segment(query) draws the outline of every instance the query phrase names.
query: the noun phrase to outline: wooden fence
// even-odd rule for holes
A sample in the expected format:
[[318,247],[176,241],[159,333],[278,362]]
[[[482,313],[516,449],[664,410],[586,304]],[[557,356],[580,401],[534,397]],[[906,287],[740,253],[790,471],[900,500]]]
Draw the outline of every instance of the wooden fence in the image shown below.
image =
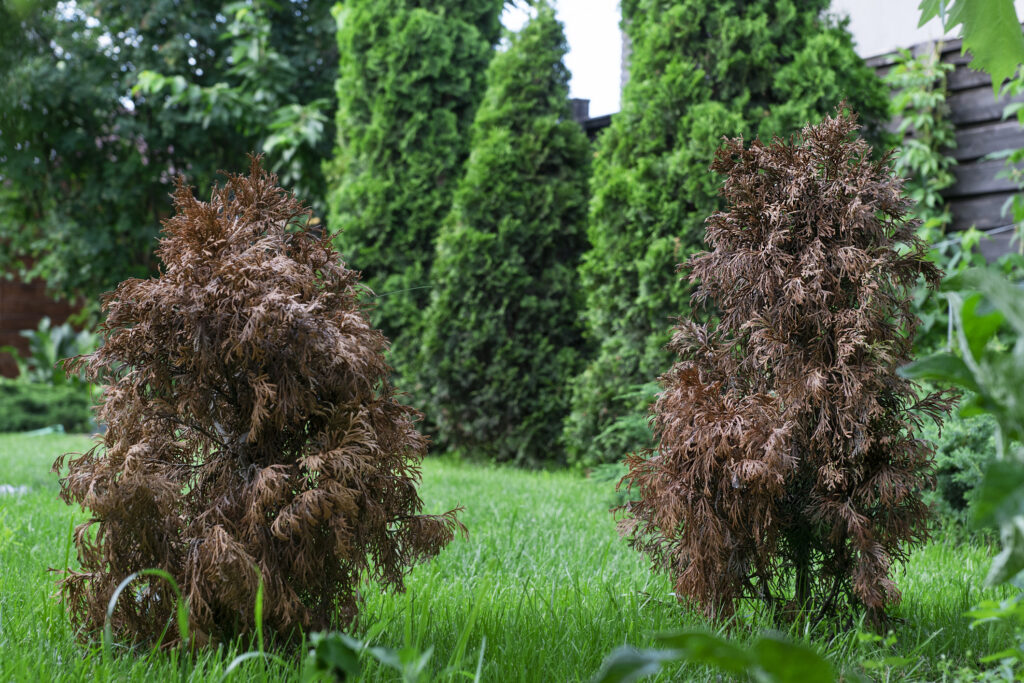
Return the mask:
[[[958,161],[953,170],[956,180],[955,184],[943,192],[953,215],[952,231],[959,231],[973,226],[988,233],[988,239],[981,242],[981,252],[991,260],[1009,250],[1014,231],[1011,226],[1012,218],[1008,212],[1004,215],[1003,208],[1017,190],[1010,180],[996,177],[1005,168],[1003,159],[984,159],[987,155],[1007,149],[1024,147],[1024,129],[1014,117],[1003,121],[1002,116],[1004,105],[1014,101],[1024,101],[1024,97],[995,99],[989,75],[966,67],[969,57],[961,54],[961,41],[957,39],[941,43],[941,61],[956,66],[948,75],[947,83],[950,117],[955,127],[956,147],[946,152]],[[883,77],[894,64],[893,54],[870,58],[865,62]],[[918,55],[934,50],[934,43],[929,42],[909,48],[913,54]]]
[[[28,340],[19,334],[20,330],[36,328],[40,320],[45,316],[49,316],[54,325],[63,323],[77,309],[65,301],[56,301],[46,294],[44,281],[38,280],[28,283],[17,280],[0,279],[0,346],[13,345],[24,353],[28,352]],[[11,355],[3,352],[0,356],[0,376],[13,377],[17,375],[17,367]]]

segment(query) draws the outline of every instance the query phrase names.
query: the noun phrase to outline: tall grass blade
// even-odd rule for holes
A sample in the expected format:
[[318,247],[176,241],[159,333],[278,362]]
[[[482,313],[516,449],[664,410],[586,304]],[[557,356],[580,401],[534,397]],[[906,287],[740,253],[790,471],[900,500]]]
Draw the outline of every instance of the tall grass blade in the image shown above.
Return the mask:
[[452,651],[447,666],[447,671],[454,671],[461,663],[464,658],[469,639],[480,611],[483,600],[483,584],[481,583],[478,587],[472,608],[459,636],[455,646]]
[[285,659],[275,654],[258,651],[248,651],[237,656],[231,661],[219,680],[224,682],[240,665],[249,660],[259,658],[266,660],[272,660],[287,667],[288,663]]
[[481,679],[482,668],[484,660],[484,656],[486,645],[486,636],[483,636],[479,653],[477,665],[474,678],[474,683],[479,683]]
[[189,633],[188,610],[176,581],[169,573],[161,569],[151,568],[135,572],[126,577],[116,588],[109,601],[104,625],[103,642],[104,662],[109,665],[113,658],[112,650],[113,644],[112,618],[118,600],[122,593],[133,580],[142,576],[155,576],[166,580],[171,587],[177,599],[177,608],[176,612],[178,629],[184,649],[189,639]]
[[262,654],[265,650],[264,645],[263,622],[263,605],[264,585],[262,580],[262,576],[259,572],[257,567],[258,577],[258,586],[255,601],[254,613],[256,633],[257,637],[258,651]]

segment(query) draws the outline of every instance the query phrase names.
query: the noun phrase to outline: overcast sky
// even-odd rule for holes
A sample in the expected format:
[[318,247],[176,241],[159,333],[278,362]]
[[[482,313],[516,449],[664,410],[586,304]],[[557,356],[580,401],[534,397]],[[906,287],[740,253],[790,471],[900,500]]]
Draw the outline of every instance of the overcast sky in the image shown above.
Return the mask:
[[[596,116],[617,112],[619,108],[621,41],[618,28],[619,18],[618,0],[552,0],[558,17],[564,25],[570,49],[565,62],[572,73],[571,96],[590,100],[590,116]],[[942,37],[943,33],[937,19],[922,28],[917,28],[919,0],[833,0],[832,12],[851,18],[849,27],[862,57],[874,56]],[[506,26],[514,31],[520,29],[527,17],[525,8],[508,8],[503,18]],[[1024,18],[1024,0],[1015,0],[1018,16]]]
[[[565,61],[572,74],[570,96],[591,100],[590,115],[595,116],[617,112],[619,108],[619,85],[621,50],[621,40],[619,32],[619,0],[554,0],[558,18],[563,23],[570,49]],[[520,29],[528,16],[525,9],[517,7],[507,9],[503,18],[505,26],[512,30]]]

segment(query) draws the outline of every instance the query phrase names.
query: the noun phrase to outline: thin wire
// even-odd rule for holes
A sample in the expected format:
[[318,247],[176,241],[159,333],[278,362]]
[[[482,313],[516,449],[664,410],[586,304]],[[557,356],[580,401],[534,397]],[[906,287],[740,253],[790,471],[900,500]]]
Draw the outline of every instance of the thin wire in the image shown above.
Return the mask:
[[[980,231],[984,236],[990,236],[1005,233],[1017,227],[1017,224],[1010,224],[991,229]],[[939,248],[960,243],[963,237],[957,237],[955,238],[951,238],[932,244],[930,248]]]

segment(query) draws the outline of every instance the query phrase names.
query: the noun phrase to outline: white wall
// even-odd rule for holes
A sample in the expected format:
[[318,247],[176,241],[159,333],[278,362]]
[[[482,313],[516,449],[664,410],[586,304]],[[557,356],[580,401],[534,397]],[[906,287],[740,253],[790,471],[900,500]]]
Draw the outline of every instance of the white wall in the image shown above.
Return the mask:
[[[923,27],[918,28],[920,13],[918,8],[919,0],[833,0],[831,10],[834,14],[850,17],[849,29],[853,35],[858,53],[865,58],[888,53],[923,42],[948,37],[955,37],[959,31],[959,27],[951,34],[944,35],[939,20],[935,18]],[[1018,17],[1024,19],[1024,0],[1015,0]]]

